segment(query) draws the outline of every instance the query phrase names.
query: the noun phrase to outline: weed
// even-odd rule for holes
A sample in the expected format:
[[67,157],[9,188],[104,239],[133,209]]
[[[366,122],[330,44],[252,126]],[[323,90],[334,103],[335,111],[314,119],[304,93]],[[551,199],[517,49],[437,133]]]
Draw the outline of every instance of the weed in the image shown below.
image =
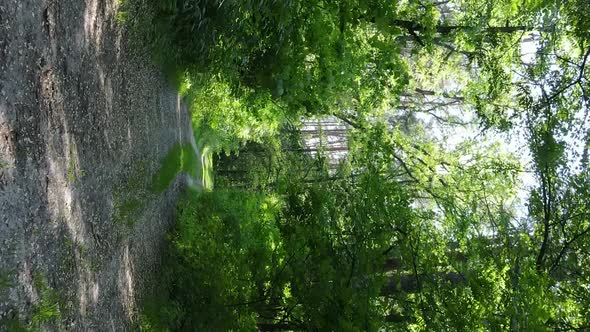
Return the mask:
[[34,330],[35,329],[28,328],[24,323],[19,320],[15,318],[11,318],[11,319],[0,320],[0,325],[4,326],[6,327],[6,331],[13,332],[33,332]]
[[115,210],[113,218],[115,223],[124,224],[130,227],[133,226],[138,216],[138,212],[144,208],[151,195],[147,185],[148,173],[147,163],[144,161],[137,164],[134,168],[132,174],[124,184],[115,190],[113,195]]
[[10,273],[3,273],[1,274],[0,275],[0,291],[12,287],[12,281],[11,283]]
[[68,168],[68,173],[67,177],[69,182],[71,183],[75,181],[76,180],[75,161],[71,158],[69,159]]
[[91,260],[89,266],[90,271],[94,273],[96,273],[100,271],[100,266],[101,266],[99,261],[97,260]]
[[74,243],[72,239],[66,236],[65,235],[63,243],[65,249],[69,251],[73,249]]
[[116,208],[115,212],[114,219],[116,223],[122,223],[127,225],[131,227],[134,223],[135,218],[134,217],[136,213],[140,210],[142,206],[142,202],[139,198],[133,197],[130,197],[123,199],[117,204],[116,203]]
[[128,22],[129,18],[129,12],[125,11],[119,11],[116,16],[115,18],[118,23],[120,24],[124,24]]
[[61,261],[60,268],[64,271],[71,271],[75,268],[74,263],[75,258],[74,251],[74,246],[75,244],[73,240],[67,236],[64,236],[63,245],[63,252],[61,256]]
[[33,281],[35,286],[39,293],[40,297],[39,302],[34,311],[31,321],[32,327],[39,328],[46,323],[53,323],[58,322],[61,318],[61,313],[58,294],[55,290],[48,286],[45,277],[41,274],[38,273],[33,276]]
[[76,165],[75,157],[74,159],[75,153],[74,148],[70,148],[67,175],[68,182],[73,183],[77,181],[81,177],[85,176],[85,172],[78,168],[80,167]]

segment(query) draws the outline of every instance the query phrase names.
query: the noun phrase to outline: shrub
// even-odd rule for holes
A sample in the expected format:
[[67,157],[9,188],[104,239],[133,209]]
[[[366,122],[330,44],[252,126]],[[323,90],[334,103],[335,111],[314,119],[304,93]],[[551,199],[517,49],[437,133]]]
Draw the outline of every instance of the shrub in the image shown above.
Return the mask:
[[142,325],[156,327],[161,330],[165,326],[174,330],[191,330],[219,331],[236,330],[256,330],[258,315],[251,304],[256,302],[266,291],[264,281],[269,279],[272,264],[276,262],[281,252],[278,247],[278,231],[275,224],[277,202],[267,196],[239,191],[203,192],[198,196],[193,193],[186,195],[179,203],[177,224],[170,236],[170,250],[165,269],[166,299],[156,299],[158,310],[150,310],[154,303],[146,305],[142,319]]

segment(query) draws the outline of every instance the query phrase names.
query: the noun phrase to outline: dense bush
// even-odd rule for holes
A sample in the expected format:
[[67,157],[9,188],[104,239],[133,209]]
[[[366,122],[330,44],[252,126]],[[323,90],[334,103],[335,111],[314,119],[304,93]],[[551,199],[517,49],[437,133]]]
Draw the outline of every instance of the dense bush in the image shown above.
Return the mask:
[[[350,331],[375,330],[384,316],[373,298],[377,297],[384,281],[381,272],[388,239],[382,231],[391,222],[388,218],[365,224],[365,218],[378,217],[381,212],[376,210],[363,199],[351,199],[358,189],[344,182],[332,183],[298,184],[294,181],[281,196],[241,190],[222,190],[198,194],[190,193],[179,203],[177,223],[170,236],[170,250],[166,265],[160,298],[153,300],[144,307],[141,325],[147,330],[202,331],[295,330],[327,330]],[[368,193],[376,198],[396,188],[387,186],[383,191],[373,182],[365,184],[373,188]],[[402,213],[407,207],[407,202],[403,200],[387,203]]]
[[277,260],[281,253],[278,240],[278,230],[275,223],[278,203],[271,197],[239,191],[218,191],[199,194],[189,193],[179,203],[176,227],[170,235],[170,250],[165,269],[165,276],[162,287],[164,291],[160,299],[148,304],[142,323],[144,328],[150,327],[154,330],[167,329],[182,331],[201,331],[254,330],[257,322],[257,313],[248,304],[261,297],[267,286],[260,281],[270,280],[271,266],[278,264]]

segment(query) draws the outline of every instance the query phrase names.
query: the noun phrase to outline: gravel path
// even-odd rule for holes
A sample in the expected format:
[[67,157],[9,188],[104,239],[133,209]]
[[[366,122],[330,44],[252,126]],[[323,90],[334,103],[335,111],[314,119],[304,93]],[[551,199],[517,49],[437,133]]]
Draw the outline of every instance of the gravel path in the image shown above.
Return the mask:
[[165,234],[170,225],[176,196],[185,179],[179,178],[168,192],[155,195],[148,190],[151,175],[157,170],[162,159],[175,143],[191,141],[190,120],[178,96],[167,84],[161,73],[148,61],[147,57],[131,50],[126,41],[126,32],[116,23],[117,0],[1,0],[0,5],[0,331],[19,325],[39,326],[41,330],[96,331],[135,330],[137,322],[137,310],[143,298],[158,286],[153,281],[157,274]]

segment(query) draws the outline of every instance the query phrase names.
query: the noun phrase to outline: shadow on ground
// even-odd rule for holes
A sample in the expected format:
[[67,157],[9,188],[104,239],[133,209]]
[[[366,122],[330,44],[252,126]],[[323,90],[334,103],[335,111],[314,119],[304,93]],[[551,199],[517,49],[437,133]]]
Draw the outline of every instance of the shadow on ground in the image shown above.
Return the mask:
[[0,321],[59,330],[133,330],[138,307],[143,297],[152,292],[166,233],[172,218],[175,197],[186,181],[179,176],[167,192],[155,193],[149,190],[150,180],[169,150],[176,144],[191,144],[192,137],[189,117],[179,97],[145,55],[128,46],[125,32],[116,22],[117,5],[115,0],[62,0],[58,1],[6,0],[0,6]]

